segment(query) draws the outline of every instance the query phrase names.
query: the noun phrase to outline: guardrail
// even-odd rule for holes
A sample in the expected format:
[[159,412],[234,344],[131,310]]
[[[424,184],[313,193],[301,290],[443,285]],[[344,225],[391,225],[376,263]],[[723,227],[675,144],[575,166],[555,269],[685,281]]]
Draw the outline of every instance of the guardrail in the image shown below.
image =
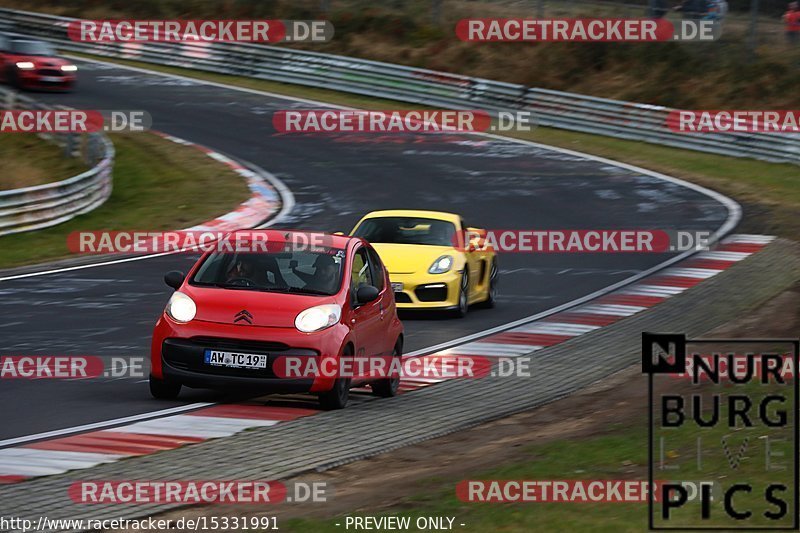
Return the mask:
[[460,109],[483,109],[496,114],[500,111],[532,111],[538,124],[546,126],[738,157],[750,157],[768,161],[800,164],[800,137],[783,134],[749,133],[710,133],[696,134],[673,132],[666,125],[666,118],[672,108],[628,102],[550,90],[380,62],[271,46],[237,43],[84,43],[68,40],[66,28],[71,18],[5,9],[0,9],[0,31],[9,31],[32,35],[51,42],[66,50],[151,63],[316,87],[436,107]]
[[[67,133],[47,135],[47,140],[61,146],[67,156],[82,157],[92,168],[76,176],[61,181],[13,190],[0,191],[0,236],[30,231],[57,225],[81,214],[91,211],[104,203],[112,192],[112,174],[115,151],[112,144],[105,135],[98,133]],[[0,109],[46,109],[50,107],[7,90],[0,90]]]

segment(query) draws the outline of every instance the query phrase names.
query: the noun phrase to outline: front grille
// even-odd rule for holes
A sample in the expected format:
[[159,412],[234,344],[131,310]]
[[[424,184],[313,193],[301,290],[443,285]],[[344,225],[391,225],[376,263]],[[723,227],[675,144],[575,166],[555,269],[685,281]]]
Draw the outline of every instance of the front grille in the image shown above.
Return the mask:
[[394,294],[396,303],[412,303],[410,296],[403,292],[395,292]]
[[420,286],[415,289],[415,294],[418,300],[422,302],[434,302],[447,300],[447,286],[442,284],[427,286]]
[[[164,362],[175,369],[203,374],[222,376],[257,378],[276,378],[272,368],[274,361],[274,356],[283,355],[314,357],[319,355],[315,350],[292,348],[283,343],[260,341],[255,341],[210,337],[193,337],[189,339],[168,338],[164,340],[162,346],[162,357]],[[265,354],[269,356],[266,369],[232,368],[205,364],[204,357],[206,349],[244,353]]]
[[230,351],[241,351],[257,353],[265,353],[288,350],[290,347],[283,343],[268,341],[259,341],[235,339],[213,337],[201,336],[197,336],[189,339],[191,341],[206,348]]

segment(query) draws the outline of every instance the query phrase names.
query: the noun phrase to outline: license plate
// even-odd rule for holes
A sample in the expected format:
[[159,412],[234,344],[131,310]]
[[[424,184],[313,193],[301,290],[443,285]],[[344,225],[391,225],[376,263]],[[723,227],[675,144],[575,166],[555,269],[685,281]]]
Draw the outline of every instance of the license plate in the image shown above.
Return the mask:
[[392,282],[391,285],[393,292],[402,292],[404,289],[404,283],[400,282]]
[[63,78],[59,77],[42,76],[40,79],[41,82],[52,82],[59,83],[63,81]]
[[204,354],[205,363],[214,366],[220,366],[236,368],[244,368],[263,369],[267,367],[268,355],[238,353],[210,350],[206,350]]

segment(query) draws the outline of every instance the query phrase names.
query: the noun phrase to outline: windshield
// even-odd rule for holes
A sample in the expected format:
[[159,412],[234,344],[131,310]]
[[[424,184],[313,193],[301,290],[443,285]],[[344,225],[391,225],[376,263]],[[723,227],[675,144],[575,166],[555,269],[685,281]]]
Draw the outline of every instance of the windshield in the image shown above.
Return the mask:
[[47,43],[36,41],[12,41],[11,46],[11,52],[21,55],[40,56],[54,56],[56,51]]
[[441,220],[416,217],[382,217],[368,219],[362,222],[354,232],[354,236],[360,237],[372,243],[387,243],[444,246],[454,246],[456,229],[453,223]]
[[207,257],[190,281],[193,286],[210,286],[229,289],[295,293],[317,295],[334,295],[341,288],[345,251],[341,249],[326,249],[322,250],[308,251],[286,251],[271,253],[245,253],[215,252]]

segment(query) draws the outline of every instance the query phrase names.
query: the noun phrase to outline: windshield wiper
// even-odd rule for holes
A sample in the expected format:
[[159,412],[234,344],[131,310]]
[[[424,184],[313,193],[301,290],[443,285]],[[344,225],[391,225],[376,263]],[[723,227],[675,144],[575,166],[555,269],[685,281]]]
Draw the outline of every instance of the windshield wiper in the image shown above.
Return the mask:
[[315,289],[312,289],[304,287],[287,287],[285,292],[293,292],[305,294],[330,296],[328,292]]
[[262,288],[254,286],[235,285],[218,282],[194,282],[196,285],[210,287],[214,287],[226,289],[239,290],[263,290]]
[[265,292],[294,293],[329,296],[332,294],[319,290],[302,287],[283,287],[279,286],[271,287],[249,286],[239,285],[233,285],[220,282],[209,282],[207,283],[199,282],[194,283],[201,286],[208,286],[226,289],[239,290],[251,290]]

